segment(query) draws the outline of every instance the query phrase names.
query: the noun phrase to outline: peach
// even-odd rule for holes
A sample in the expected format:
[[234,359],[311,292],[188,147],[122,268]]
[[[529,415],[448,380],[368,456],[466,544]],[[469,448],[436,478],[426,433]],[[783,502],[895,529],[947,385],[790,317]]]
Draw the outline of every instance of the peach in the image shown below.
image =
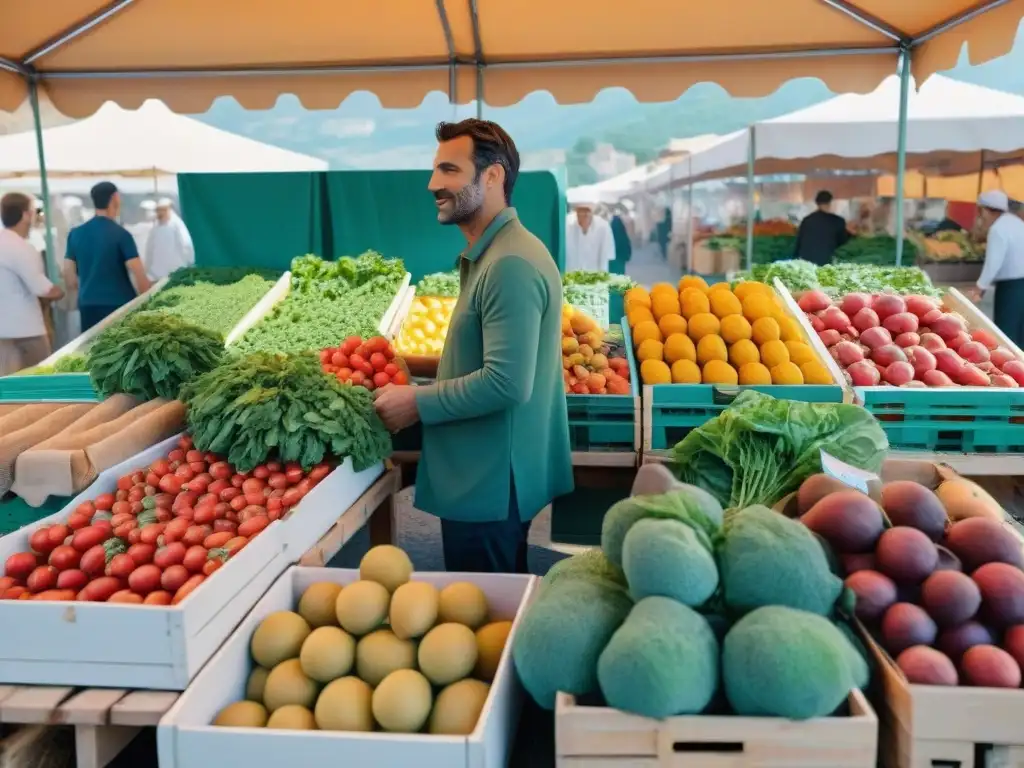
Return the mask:
[[902,312],[890,315],[883,320],[883,326],[895,335],[911,332],[917,332],[919,325],[918,317],[908,312]]

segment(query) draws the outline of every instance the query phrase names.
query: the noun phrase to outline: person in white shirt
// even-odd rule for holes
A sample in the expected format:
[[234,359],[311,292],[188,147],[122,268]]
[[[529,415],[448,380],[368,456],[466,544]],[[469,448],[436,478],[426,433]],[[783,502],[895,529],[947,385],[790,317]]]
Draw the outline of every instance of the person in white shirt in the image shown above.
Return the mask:
[[568,222],[566,233],[566,272],[581,270],[588,271],[607,272],[611,263],[615,257],[615,246],[613,233],[610,223],[602,217],[595,215],[592,204],[582,203],[575,206],[575,219]]
[[170,198],[164,198],[158,201],[156,208],[156,220],[146,240],[143,262],[148,277],[154,281],[159,280],[180,268],[194,265],[194,253],[193,242],[184,222],[173,210]]
[[60,300],[65,292],[47,279],[40,254],[27,240],[35,215],[35,204],[30,196],[19,193],[9,193],[0,198],[0,220],[4,228],[0,232],[0,339],[0,375],[7,375],[38,364],[51,353],[51,347],[39,299]]
[[969,295],[975,303],[979,302],[988,290],[995,287],[994,311],[994,323],[1018,346],[1024,345],[1024,220],[1009,211],[1009,200],[1004,192],[997,190],[983,192],[978,198],[979,216],[988,226],[987,242],[983,270],[976,287]]

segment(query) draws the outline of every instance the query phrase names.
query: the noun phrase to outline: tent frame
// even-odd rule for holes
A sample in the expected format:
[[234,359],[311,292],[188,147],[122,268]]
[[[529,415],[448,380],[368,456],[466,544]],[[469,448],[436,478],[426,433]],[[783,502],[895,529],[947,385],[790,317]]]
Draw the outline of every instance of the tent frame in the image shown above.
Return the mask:
[[[426,64],[404,64],[386,63],[351,66],[331,65],[221,69],[164,68],[160,70],[90,71],[56,70],[40,73],[33,64],[142,0],[112,0],[104,6],[41,44],[18,61],[0,57],[0,68],[22,76],[27,82],[34,119],[46,225],[47,269],[55,277],[56,263],[50,225],[50,204],[39,108],[38,83],[48,80],[101,79],[144,79],[162,77],[246,77],[256,76],[401,72],[445,69],[449,72],[448,95],[450,104],[457,104],[456,83],[458,66],[473,66],[476,73],[476,108],[478,117],[482,115],[486,70],[613,65],[617,66],[762,60],[847,55],[851,56],[897,53],[901,80],[901,95],[898,150],[897,191],[898,201],[897,265],[900,263],[903,241],[902,220],[907,100],[911,50],[934,37],[1005,4],[1011,0],[983,0],[913,37],[864,11],[848,0],[819,0],[824,4],[892,40],[894,45],[830,49],[800,49],[761,51],[742,50],[700,54],[582,58],[577,59],[495,62],[485,59],[480,26],[479,0],[468,0],[473,33],[474,53],[470,61],[456,52],[444,0],[434,0],[448,51],[446,61]],[[748,269],[752,258],[752,224],[748,224],[747,253]],[[747,218],[753,222],[752,205]]]

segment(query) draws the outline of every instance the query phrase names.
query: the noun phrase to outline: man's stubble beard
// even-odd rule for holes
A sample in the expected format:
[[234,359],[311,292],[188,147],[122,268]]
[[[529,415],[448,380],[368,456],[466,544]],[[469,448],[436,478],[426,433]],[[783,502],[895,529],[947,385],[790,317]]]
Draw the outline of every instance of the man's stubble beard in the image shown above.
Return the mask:
[[450,198],[453,202],[452,213],[446,218],[439,220],[442,225],[460,225],[472,221],[479,213],[484,203],[485,192],[479,176],[472,183],[465,186]]

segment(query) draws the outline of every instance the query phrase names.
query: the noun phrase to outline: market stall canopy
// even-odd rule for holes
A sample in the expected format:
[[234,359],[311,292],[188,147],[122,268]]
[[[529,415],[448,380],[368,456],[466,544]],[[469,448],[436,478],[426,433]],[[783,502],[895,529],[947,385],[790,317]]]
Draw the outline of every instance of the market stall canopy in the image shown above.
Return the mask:
[[[125,110],[113,103],[106,104],[93,116],[71,124],[43,130],[47,169],[50,175],[138,174],[155,175],[195,172],[308,171],[326,170],[329,164],[321,159],[282,149],[213,127],[198,120],[173,113],[161,102],[147,101],[139,110]],[[0,137],[0,177],[38,176],[39,168],[34,132],[29,131]]]
[[[890,76],[870,95],[845,94],[792,113],[753,124],[756,174],[763,175],[782,173],[809,173],[819,169],[895,171],[899,113],[899,77]],[[1015,161],[1024,155],[1024,97],[934,75],[917,91],[910,91],[907,113],[907,167],[932,175],[955,175],[979,171],[984,163]],[[747,175],[750,130],[738,131],[703,151],[677,163],[672,182]]]
[[1009,53],[1024,9],[1024,0],[725,0],[715,3],[635,0],[627,5],[613,0],[395,0],[386,3],[254,0],[245,3],[198,0],[5,0],[0,36],[0,109],[12,111],[26,98],[29,79],[37,78],[62,113],[83,118],[109,99],[131,108],[154,96],[181,113],[203,113],[217,96],[232,95],[247,109],[270,109],[281,93],[295,93],[308,108],[334,108],[355,89],[375,92],[385,107],[415,107],[429,91],[447,92],[452,103],[466,103],[482,96],[490,106],[510,105],[534,90],[548,90],[562,103],[587,102],[603,87],[625,86],[643,101],[673,100],[696,82],[715,81],[737,96],[761,96],[796,77],[817,76],[836,92],[868,92],[896,68],[896,53],[907,48],[918,81],[955,65],[965,42],[973,64]]

